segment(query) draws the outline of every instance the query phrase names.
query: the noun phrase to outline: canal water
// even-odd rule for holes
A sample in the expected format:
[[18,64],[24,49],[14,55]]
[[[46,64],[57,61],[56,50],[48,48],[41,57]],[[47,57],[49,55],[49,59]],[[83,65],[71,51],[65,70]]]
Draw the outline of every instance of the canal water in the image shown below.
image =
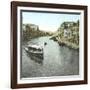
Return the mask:
[[[42,77],[57,76],[61,76],[74,75],[78,75],[79,73],[79,51],[77,50],[71,49],[65,46],[61,46],[56,42],[50,39],[50,37],[38,37],[40,38],[33,39],[26,44],[26,45],[22,45],[22,56],[21,71],[21,77],[23,78]],[[31,57],[33,56],[28,55],[24,48],[26,47],[27,44],[32,44],[41,45],[43,48],[44,56],[42,60],[40,61],[42,62],[39,62],[35,60],[34,61]],[[48,44],[44,45],[45,41]]]

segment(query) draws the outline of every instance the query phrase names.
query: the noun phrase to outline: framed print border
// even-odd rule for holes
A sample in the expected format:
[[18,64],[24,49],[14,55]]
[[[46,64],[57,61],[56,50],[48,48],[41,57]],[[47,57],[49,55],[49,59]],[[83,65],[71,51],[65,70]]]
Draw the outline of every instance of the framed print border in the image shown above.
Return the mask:
[[[12,1],[11,4],[11,88],[23,88],[38,87],[54,86],[74,85],[83,84],[87,84],[87,72],[88,74],[87,69],[87,62],[88,64],[87,59],[87,24],[88,26],[87,19],[88,19],[87,16],[87,6],[79,5],[73,5],[59,4],[43,3],[27,2]],[[18,7],[22,8],[21,7],[27,8],[28,7],[43,9],[41,8],[46,8],[46,10],[50,10],[47,12],[50,12],[51,9],[55,9],[56,11],[61,9],[66,10],[68,9],[72,11],[75,10],[80,10],[84,12],[84,18],[83,16],[84,22],[83,24],[85,24],[81,27],[84,27],[84,33],[83,31],[84,36],[83,47],[84,51],[83,54],[85,55],[81,56],[84,58],[83,64],[84,63],[83,73],[84,79],[82,80],[74,80],[68,81],[70,80],[60,81],[44,82],[28,83],[18,83],[18,67],[19,69],[18,64],[18,41],[17,43],[18,39]]]

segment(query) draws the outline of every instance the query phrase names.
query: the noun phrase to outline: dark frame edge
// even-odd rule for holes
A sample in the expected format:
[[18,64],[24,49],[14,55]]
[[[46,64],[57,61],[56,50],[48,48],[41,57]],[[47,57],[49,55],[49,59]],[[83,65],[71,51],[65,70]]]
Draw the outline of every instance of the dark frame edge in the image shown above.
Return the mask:
[[84,80],[85,84],[88,84],[88,6],[85,6],[84,9]]
[[[10,38],[11,36],[10,40],[10,44],[11,48],[10,47],[11,61],[11,88],[13,89],[17,87],[17,75],[16,77],[17,69],[16,70],[17,66],[15,66],[17,62],[17,53],[16,55],[17,50],[14,49],[17,48],[16,42],[17,38],[16,39],[17,35],[16,32],[18,32],[14,30],[17,28],[16,25],[16,16],[13,15],[16,13],[16,8],[15,3],[11,2],[11,31]],[[14,23],[14,21],[15,21],[15,22]],[[16,59],[16,60],[15,61],[15,59]],[[15,65],[14,66],[14,64],[15,64]]]
[[13,26],[12,27],[13,20],[12,19],[13,19],[12,15],[14,15],[12,13],[13,9],[12,11],[13,6],[12,5],[12,1],[11,4],[11,10],[10,8],[11,12],[11,20],[10,19],[11,23],[11,27],[10,38],[10,51],[11,59],[10,57],[11,61],[11,64],[10,62],[11,66],[11,88],[13,89],[14,88],[13,81],[13,30],[12,32]]
[[52,82],[42,83],[28,84],[18,84],[16,88],[15,86],[16,90],[18,88],[31,88],[44,87],[49,87],[62,86],[75,85],[79,85],[86,84],[84,80],[79,80],[81,81],[70,81],[56,82]]
[[[86,7],[88,6],[84,5],[80,5],[68,4],[64,4],[52,3],[38,2],[27,2],[21,1],[23,2],[19,1],[11,1],[11,3],[15,4],[17,6],[22,6],[26,7],[31,6],[32,7],[36,7],[43,8],[41,7],[49,8],[49,7],[55,8],[59,8],[63,9],[63,5],[64,7],[64,9],[75,9],[79,10],[77,9],[82,10]],[[52,7],[52,6],[53,6],[54,7]]]

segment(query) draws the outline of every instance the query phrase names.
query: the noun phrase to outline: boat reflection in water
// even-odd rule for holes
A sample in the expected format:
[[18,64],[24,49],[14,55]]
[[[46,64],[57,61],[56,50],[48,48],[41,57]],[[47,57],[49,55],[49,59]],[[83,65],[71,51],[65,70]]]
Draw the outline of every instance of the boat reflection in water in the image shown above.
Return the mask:
[[41,64],[43,63],[43,57],[44,59],[43,52],[43,47],[38,45],[27,45],[29,46],[25,47],[25,51],[26,51],[28,56],[33,60],[38,63]]

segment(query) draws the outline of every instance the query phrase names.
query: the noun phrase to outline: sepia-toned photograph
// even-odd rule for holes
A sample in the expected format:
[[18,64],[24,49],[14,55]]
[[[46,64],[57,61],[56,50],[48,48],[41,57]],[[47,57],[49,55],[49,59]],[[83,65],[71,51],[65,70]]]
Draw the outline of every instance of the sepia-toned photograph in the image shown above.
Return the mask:
[[79,75],[79,31],[80,17],[80,13],[62,12],[52,12],[36,11],[22,10],[21,13],[21,52],[21,78],[25,78],[40,77],[44,77],[59,76],[78,75]]

